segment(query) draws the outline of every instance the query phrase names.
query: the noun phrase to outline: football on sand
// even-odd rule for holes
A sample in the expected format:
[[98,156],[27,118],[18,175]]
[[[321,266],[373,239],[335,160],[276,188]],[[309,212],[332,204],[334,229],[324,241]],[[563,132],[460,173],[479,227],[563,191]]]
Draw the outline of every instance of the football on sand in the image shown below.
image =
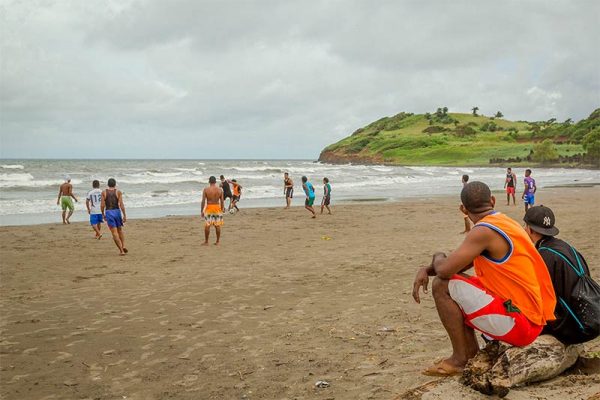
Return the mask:
[[234,213],[235,215],[235,209],[231,209],[230,211],[229,209],[229,213],[233,215]]

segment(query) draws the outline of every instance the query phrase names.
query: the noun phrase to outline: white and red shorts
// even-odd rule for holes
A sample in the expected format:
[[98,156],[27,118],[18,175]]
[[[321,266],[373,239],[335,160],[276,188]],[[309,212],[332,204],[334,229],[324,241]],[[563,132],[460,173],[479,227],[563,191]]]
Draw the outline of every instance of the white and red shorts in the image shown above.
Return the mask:
[[466,278],[460,275],[454,275],[449,281],[448,287],[451,298],[458,304],[462,311],[466,324],[492,338],[516,346],[525,346],[533,342],[542,331],[543,327],[532,323],[508,300],[506,301],[487,291],[476,276]]

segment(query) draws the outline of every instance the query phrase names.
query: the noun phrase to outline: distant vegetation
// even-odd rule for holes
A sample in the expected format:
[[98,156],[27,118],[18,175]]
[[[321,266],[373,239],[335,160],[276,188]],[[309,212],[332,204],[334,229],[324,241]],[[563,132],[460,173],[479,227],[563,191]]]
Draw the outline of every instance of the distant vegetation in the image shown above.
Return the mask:
[[500,110],[492,116],[479,115],[479,107],[473,106],[470,114],[458,113],[448,113],[448,107],[437,108],[435,112],[420,114],[402,112],[391,117],[385,117],[357,130],[350,136],[324,149],[319,159],[329,162],[382,163],[405,165],[479,165],[494,164],[529,165],[576,165],[600,166],[600,109],[596,109],[589,117],[576,123],[569,119],[560,123],[553,118],[547,121],[507,121]]

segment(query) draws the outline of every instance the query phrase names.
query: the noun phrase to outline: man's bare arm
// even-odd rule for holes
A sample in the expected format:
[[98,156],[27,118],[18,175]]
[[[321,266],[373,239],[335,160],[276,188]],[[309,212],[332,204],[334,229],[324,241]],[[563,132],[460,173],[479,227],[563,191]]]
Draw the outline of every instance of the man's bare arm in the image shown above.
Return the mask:
[[207,199],[206,198],[206,190],[204,189],[202,193],[201,210],[201,216],[204,217],[204,211]]
[[86,198],[86,207],[89,215],[90,213],[91,215],[90,203],[90,199],[88,198]]
[[59,188],[57,201],[57,205],[59,204],[62,193],[62,184]]
[[224,202],[224,196],[223,191],[221,191],[219,199],[220,206],[221,208],[221,212],[223,212],[225,211]]
[[104,217],[105,217],[105,207],[106,209],[105,200],[105,191],[103,191],[101,195],[101,212]]
[[491,239],[492,231],[488,229],[476,229],[477,225],[471,231],[460,246],[446,257],[435,257],[432,266],[437,277],[444,279],[449,279],[454,275],[463,271],[471,267],[474,259],[482,253],[486,249],[489,244]]
[[123,215],[123,222],[126,222],[126,213],[122,197],[122,192],[120,191],[118,191],[118,196],[119,206]]

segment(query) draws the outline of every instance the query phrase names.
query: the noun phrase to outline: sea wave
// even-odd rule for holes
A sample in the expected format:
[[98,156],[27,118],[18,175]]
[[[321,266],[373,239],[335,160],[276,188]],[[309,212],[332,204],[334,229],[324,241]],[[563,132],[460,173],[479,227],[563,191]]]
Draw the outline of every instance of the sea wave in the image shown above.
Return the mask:
[[19,164],[2,164],[0,167],[4,169],[24,169],[24,166]]
[[[55,186],[62,184],[65,181],[61,179],[34,179],[33,175],[26,173],[13,173],[11,174],[0,174],[0,188],[4,188],[8,189],[21,187],[28,188],[36,187]],[[78,179],[72,179],[71,183],[75,185],[83,183]]]

